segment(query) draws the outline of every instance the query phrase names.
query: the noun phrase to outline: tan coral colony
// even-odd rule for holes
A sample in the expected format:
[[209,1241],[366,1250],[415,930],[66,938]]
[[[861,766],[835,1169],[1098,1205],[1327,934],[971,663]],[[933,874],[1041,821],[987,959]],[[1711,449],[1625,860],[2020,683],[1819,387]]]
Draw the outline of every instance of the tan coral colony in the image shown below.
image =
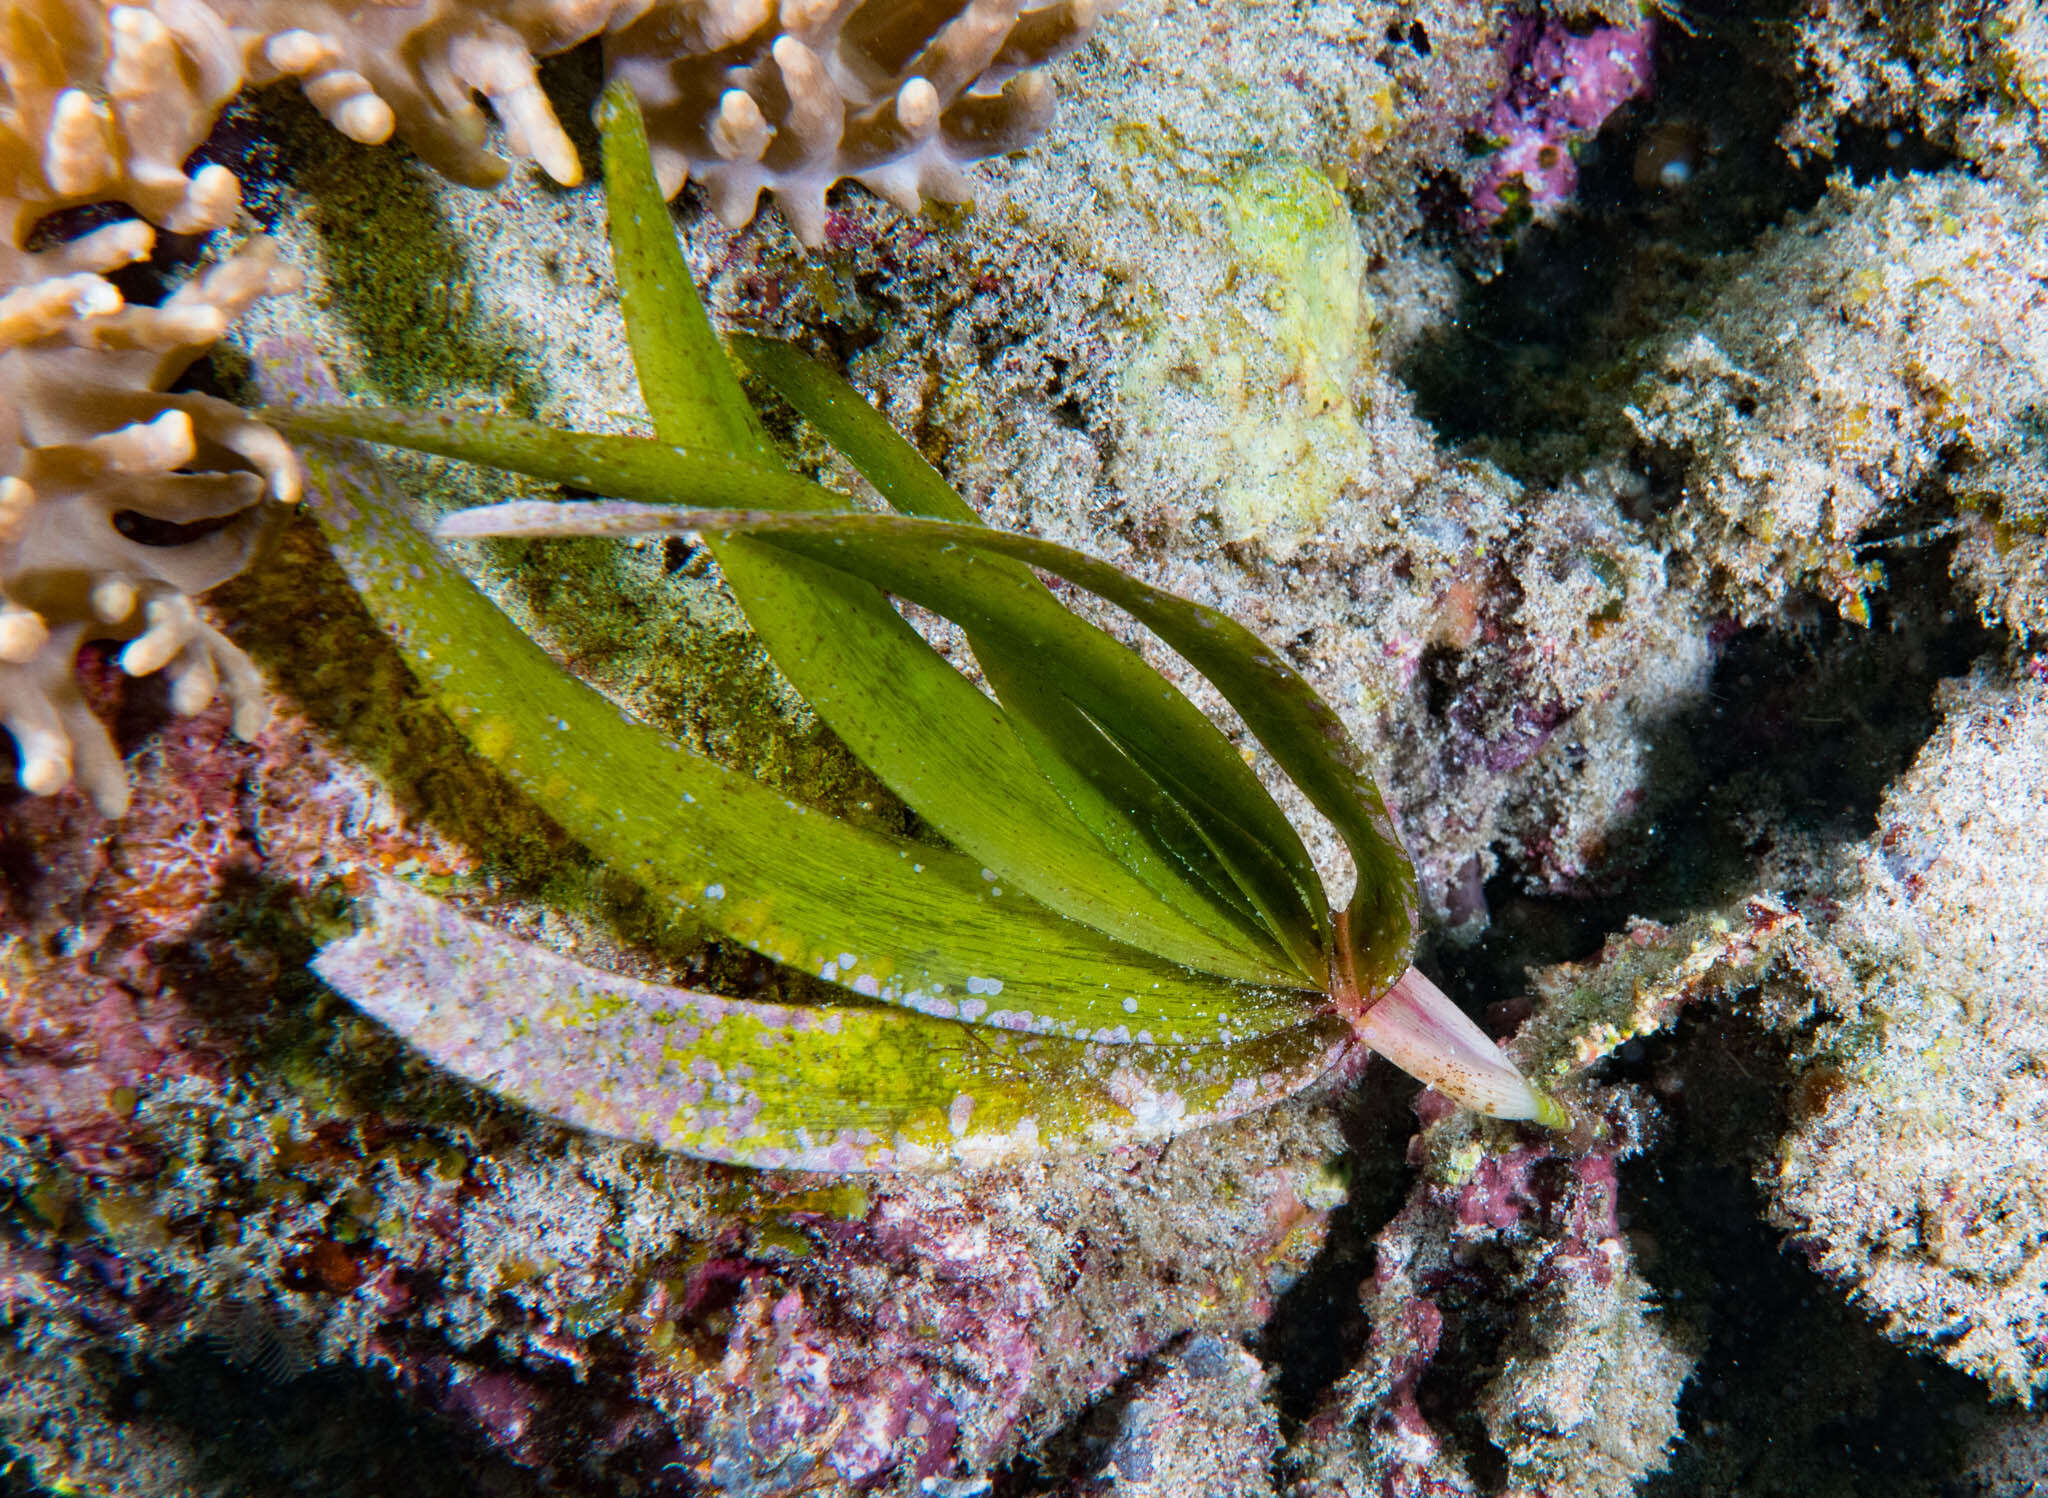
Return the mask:
[[[162,0],[123,6],[92,0],[0,0],[0,592],[0,721],[15,740],[22,786],[44,795],[75,781],[107,815],[125,810],[129,788],[116,746],[87,706],[74,672],[78,647],[90,638],[126,640],[118,661],[129,674],[168,673],[174,708],[193,713],[224,694],[245,737],[261,729],[268,707],[254,665],[196,612],[191,599],[248,564],[270,507],[298,497],[297,461],[279,436],[226,402],[169,388],[253,300],[297,287],[269,241],[257,236],[154,307],[128,305],[107,275],[151,255],[155,225],[184,235],[226,228],[239,218],[241,185],[225,166],[185,167],[223,107],[242,87],[291,79],[343,134],[370,145],[396,136],[453,181],[487,187],[508,170],[489,142],[494,115],[506,150],[568,185],[581,177],[579,158],[537,79],[536,60],[602,36],[608,69],[640,97],[665,193],[699,179],[726,224],[743,225],[767,192],[806,245],[823,242],[829,188],[849,177],[910,212],[924,199],[971,201],[967,163],[1023,145],[1050,118],[1052,86],[1035,68],[1083,39],[1112,0],[572,0],[335,4],[320,0]],[[141,216],[42,247],[36,229],[54,211],[104,201],[125,204]]]

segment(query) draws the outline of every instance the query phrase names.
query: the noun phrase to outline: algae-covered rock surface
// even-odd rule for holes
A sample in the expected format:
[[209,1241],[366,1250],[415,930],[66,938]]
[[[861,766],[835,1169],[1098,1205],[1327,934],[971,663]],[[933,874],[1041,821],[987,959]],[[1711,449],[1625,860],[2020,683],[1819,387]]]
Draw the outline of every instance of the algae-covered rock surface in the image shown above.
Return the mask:
[[[447,896],[503,932],[648,981],[802,1004],[811,980],[715,940],[580,847],[473,750],[411,674],[305,516],[280,516],[256,564],[208,597],[209,616],[259,667],[278,710],[250,743],[89,645],[79,687],[126,755],[133,804],[114,822],[79,796],[0,788],[0,1493],[373,1494],[1060,1495],[2018,1498],[2048,1485],[2048,754],[2048,177],[2039,151],[2048,21],[2023,4],[1805,1],[1773,8],[1410,0],[1128,0],[1046,69],[1059,103],[1044,134],[975,168],[978,203],[904,213],[848,182],[807,249],[771,204],[736,231],[693,186],[673,216],[717,327],[789,339],[848,377],[990,523],[1069,544],[1244,622],[1300,669],[1367,753],[1422,877],[1426,967],[1572,1112],[1562,1131],[1476,1119],[1360,1056],[1282,1105],[1162,1142],[945,1173],[856,1176],[744,1170],[578,1133],[434,1069],[308,967],[379,880]],[[187,384],[242,399],[264,340],[310,340],[351,397],[646,434],[596,186],[563,187],[526,165],[489,190],[449,184],[397,145],[357,145],[276,89],[243,94],[207,143],[304,287],[250,309]],[[704,550],[679,539],[462,545],[448,555],[562,666],[665,735],[864,827],[929,836],[777,673]],[[395,453],[385,463],[424,516],[554,487]],[[596,43],[549,61],[540,81],[593,176]],[[862,479],[761,386],[768,427],[802,471],[866,497]],[[129,278],[171,287],[231,244],[166,239]],[[1090,614],[1211,710],[1215,693],[1119,614]],[[1304,812],[1310,855],[1339,892],[1350,878],[1341,842]],[[1305,805],[1224,711],[1224,723],[1291,813]],[[910,609],[935,645],[965,658],[959,631]]]

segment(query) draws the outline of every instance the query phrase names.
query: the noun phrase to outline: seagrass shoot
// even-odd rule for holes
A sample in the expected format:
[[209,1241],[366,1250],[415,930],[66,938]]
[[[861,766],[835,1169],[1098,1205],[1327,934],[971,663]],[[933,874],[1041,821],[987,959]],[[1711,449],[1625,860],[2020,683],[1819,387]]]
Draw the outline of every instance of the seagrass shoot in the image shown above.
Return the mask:
[[[358,927],[315,960],[324,979],[443,1067],[539,1111],[599,1131],[744,1165],[851,1171],[980,1162],[1161,1136],[1270,1105],[1325,1076],[1362,1042],[1473,1109],[1559,1126],[1565,1114],[1411,964],[1419,906],[1414,872],[1360,752],[1306,680],[1241,624],[1070,548],[992,528],[838,373],[778,341],[716,334],[690,280],[631,95],[614,85],[597,110],[622,314],[653,437],[560,431],[505,416],[341,405],[331,378],[303,347],[258,349],[267,418],[301,442],[313,511],[366,603],[473,746],[599,858],[710,931],[829,985],[832,1002],[771,1004],[638,981],[516,939],[422,892],[385,880],[358,904]],[[766,652],[827,726],[944,844],[856,827],[674,744],[556,665],[453,566],[446,549],[480,537],[692,536],[709,551]],[[1060,603],[1042,574],[1098,597],[1135,620],[1210,682],[1350,851],[1356,888],[1334,909],[1301,837],[1229,737],[1135,652]],[[364,443],[411,448],[606,497],[458,510],[425,535]],[[866,477],[889,508],[874,512],[790,469],[769,439],[736,374],[736,359]],[[957,624],[989,690],[969,679],[904,620],[896,598]]]

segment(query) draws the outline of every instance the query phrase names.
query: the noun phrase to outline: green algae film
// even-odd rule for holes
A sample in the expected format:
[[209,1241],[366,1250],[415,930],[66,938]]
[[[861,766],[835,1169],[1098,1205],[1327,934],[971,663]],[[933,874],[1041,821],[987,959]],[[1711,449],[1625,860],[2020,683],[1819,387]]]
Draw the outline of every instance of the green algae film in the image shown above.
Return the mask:
[[1262,537],[1283,546],[1314,530],[1335,497],[1372,465],[1360,461],[1369,438],[1360,418],[1360,389],[1379,356],[1372,329],[1375,310],[1363,287],[1367,256],[1345,198],[1321,171],[1299,159],[1275,156],[1231,178],[1219,191],[1215,205],[1223,231],[1210,246],[1230,267],[1212,300],[1190,319],[1168,319],[1152,332],[1124,369],[1120,388],[1135,428],[1150,442],[1173,448],[1230,538]]
[[989,1164],[1054,1148],[1097,1148],[1152,1139],[1272,1105],[1334,1068],[1349,1044],[1347,1026],[1331,1017],[1248,1042],[1213,1046],[1110,1045],[973,1026],[880,1006],[787,1006],[731,999],[652,984],[602,971],[497,931],[395,881],[382,881],[362,905],[363,929],[321,950],[314,970],[365,1012],[396,1029],[438,1066],[576,1127],[745,1166],[844,1172]]

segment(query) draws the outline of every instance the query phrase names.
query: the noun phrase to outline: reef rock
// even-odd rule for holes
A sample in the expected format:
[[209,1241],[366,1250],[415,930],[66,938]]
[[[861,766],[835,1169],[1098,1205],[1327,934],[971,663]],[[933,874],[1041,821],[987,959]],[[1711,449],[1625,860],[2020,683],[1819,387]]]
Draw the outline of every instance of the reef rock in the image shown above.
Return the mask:
[[1985,671],[1945,689],[1943,726],[1885,800],[1876,837],[1857,851],[1840,915],[1830,928],[1854,981],[1818,997],[1825,1018],[1800,1049],[1811,1105],[1784,1135],[1763,1173],[1773,1219],[1824,1276],[1838,1283],[1893,1336],[1930,1352],[2023,1401],[2048,1381],[2048,1205],[2043,1176],[2048,1089],[2038,1058],[2048,1054],[2048,1025],[2040,1000],[2048,981],[2048,885],[2039,876],[2039,852],[2048,834],[2048,677],[2037,660],[2017,683]]

